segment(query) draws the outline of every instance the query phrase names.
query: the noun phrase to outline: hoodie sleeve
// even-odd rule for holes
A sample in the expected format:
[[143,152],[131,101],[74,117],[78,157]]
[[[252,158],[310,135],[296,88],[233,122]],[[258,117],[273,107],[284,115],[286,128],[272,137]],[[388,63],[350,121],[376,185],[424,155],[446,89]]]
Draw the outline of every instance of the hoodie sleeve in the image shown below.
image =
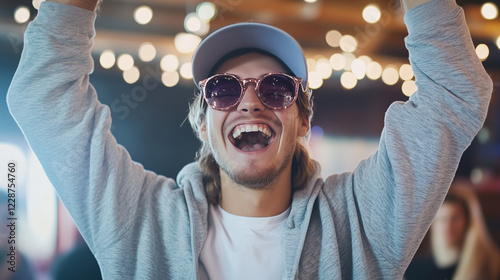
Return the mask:
[[94,253],[99,249],[103,249],[114,243],[131,225],[140,214],[142,202],[147,193],[151,193],[153,188],[162,185],[166,179],[144,170],[143,166],[132,161],[126,150],[118,144],[110,131],[111,121],[109,108],[99,102],[94,88],[89,82],[89,75],[93,70],[93,62],[91,52],[93,42],[95,13],[68,5],[44,1],[35,20],[30,23],[25,33],[25,45],[19,65],[9,89],[7,100],[10,111],[20,127],[61,199],[71,214],[80,231]]
[[390,263],[394,267],[386,268],[400,270],[401,276],[414,254],[430,225],[452,181],[462,155],[482,126],[485,119],[492,90],[492,82],[476,55],[462,9],[452,0],[434,0],[411,9],[404,17],[409,33],[405,41],[412,67],[415,74],[418,91],[406,102],[397,102],[391,105],[386,113],[384,126],[378,151],[374,155],[360,163],[351,177],[353,189],[346,193],[354,200],[356,212],[349,215],[357,218],[367,244],[366,248],[385,263]]

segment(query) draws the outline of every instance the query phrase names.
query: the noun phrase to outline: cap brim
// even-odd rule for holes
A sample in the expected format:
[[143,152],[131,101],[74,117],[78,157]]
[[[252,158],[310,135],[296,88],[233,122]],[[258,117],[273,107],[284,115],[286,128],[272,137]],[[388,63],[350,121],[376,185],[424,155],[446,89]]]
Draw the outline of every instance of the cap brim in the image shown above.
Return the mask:
[[216,63],[227,54],[238,49],[251,48],[259,49],[274,55],[282,61],[293,73],[297,77],[302,79],[303,88],[307,88],[307,66],[305,57],[301,48],[297,41],[287,33],[279,29],[269,25],[258,23],[238,23],[221,28],[208,36],[201,42],[193,56],[192,64],[193,80],[196,85],[202,80],[207,78]]

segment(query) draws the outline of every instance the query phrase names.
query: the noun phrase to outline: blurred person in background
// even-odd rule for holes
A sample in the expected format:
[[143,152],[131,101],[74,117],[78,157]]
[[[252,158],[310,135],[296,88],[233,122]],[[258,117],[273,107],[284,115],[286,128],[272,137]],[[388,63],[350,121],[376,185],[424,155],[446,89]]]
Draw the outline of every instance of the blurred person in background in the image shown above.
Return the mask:
[[440,208],[430,229],[430,254],[422,258],[415,258],[410,264],[405,275],[406,280],[421,279],[430,280],[434,279],[477,280],[500,279],[500,251],[488,233],[478,199],[473,190],[459,183],[453,185]]
[[74,280],[98,280],[102,279],[99,266],[92,253],[85,242],[80,241],[69,251],[57,258],[53,264],[51,271],[51,273],[53,280],[65,280],[69,279]]

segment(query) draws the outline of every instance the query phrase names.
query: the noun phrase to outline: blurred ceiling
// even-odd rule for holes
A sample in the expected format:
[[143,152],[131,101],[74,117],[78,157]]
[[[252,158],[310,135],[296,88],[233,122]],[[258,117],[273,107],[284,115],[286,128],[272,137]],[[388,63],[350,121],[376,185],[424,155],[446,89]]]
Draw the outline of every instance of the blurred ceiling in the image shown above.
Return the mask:
[[[337,30],[342,34],[353,35],[358,41],[358,47],[354,53],[356,57],[366,55],[384,65],[389,63],[397,65],[407,62],[407,53],[403,40],[407,33],[399,0],[391,1],[374,0],[370,1],[355,0],[345,1],[333,1],[319,0],[314,3],[307,3],[302,0],[254,0],[250,1],[238,0],[212,0],[218,12],[210,23],[210,32],[228,24],[239,22],[252,21],[268,23],[286,31],[296,38],[303,47],[307,57],[318,57],[318,55],[328,58],[334,53],[341,52],[340,48],[332,48],[326,43],[325,34],[330,30]],[[97,35],[93,52],[99,53],[105,49],[111,49],[118,53],[129,53],[136,56],[138,47],[144,42],[150,42],[158,49],[155,61],[159,61],[164,54],[173,53],[179,56],[181,61],[190,61],[191,54],[182,55],[175,50],[173,37],[180,32],[185,32],[184,21],[186,14],[196,11],[196,7],[203,1],[167,0],[103,0],[97,22]],[[489,46],[490,55],[484,63],[490,72],[497,77],[500,67],[500,52],[495,42],[500,35],[500,17],[490,21],[483,18],[480,11],[482,4],[487,1],[467,0],[456,1],[464,8],[467,19],[475,44],[483,43]],[[13,19],[13,11],[20,5],[25,5],[31,8],[33,17],[35,11],[30,0],[11,1],[3,0],[0,16],[0,28],[4,33],[18,32],[19,26]],[[153,11],[153,18],[147,25],[141,25],[135,22],[133,16],[135,8],[142,5],[148,5]],[[368,3],[378,5],[382,15],[377,23],[370,24],[363,19],[362,12]]]

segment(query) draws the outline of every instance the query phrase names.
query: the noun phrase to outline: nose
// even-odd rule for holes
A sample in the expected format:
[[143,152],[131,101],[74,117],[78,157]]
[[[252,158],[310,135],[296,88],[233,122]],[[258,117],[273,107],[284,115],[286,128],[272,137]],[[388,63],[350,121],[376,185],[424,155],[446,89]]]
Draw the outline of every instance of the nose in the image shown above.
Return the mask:
[[245,91],[241,101],[238,105],[237,109],[238,111],[247,112],[251,112],[262,111],[266,108],[265,107],[260,100],[257,95],[255,88],[255,84],[251,83],[253,84],[247,84],[245,87]]

